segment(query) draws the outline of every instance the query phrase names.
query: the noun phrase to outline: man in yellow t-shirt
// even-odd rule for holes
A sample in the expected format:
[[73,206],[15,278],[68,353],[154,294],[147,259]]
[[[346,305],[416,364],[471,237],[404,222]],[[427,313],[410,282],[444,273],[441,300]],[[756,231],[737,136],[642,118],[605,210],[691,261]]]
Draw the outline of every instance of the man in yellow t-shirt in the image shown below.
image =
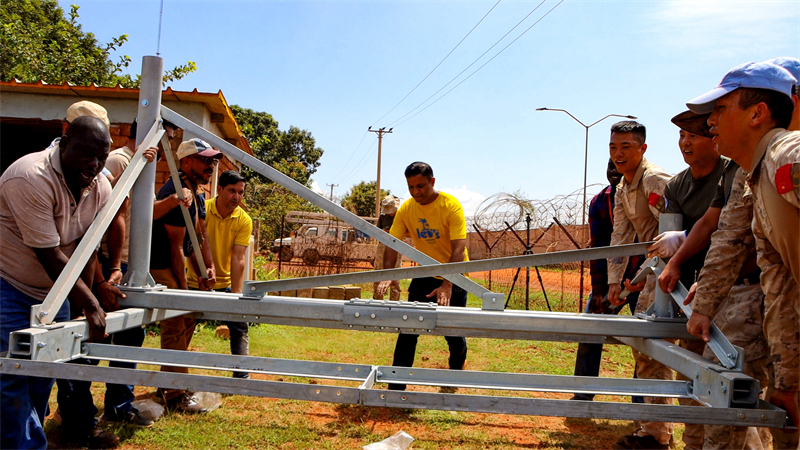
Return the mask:
[[[404,202],[396,215],[389,234],[399,239],[411,238],[416,248],[441,263],[468,261],[466,246],[466,223],[462,207],[456,198],[448,194],[436,191],[432,168],[428,164],[421,162],[414,162],[406,168],[405,175],[412,198]],[[467,292],[448,281],[438,277],[412,279],[409,289],[408,301],[427,302],[436,302],[441,306],[466,307]],[[395,348],[393,366],[411,367],[413,364],[418,335],[400,333]],[[467,354],[467,344],[464,337],[445,336],[450,351],[449,368],[455,370],[463,370]],[[387,247],[384,254],[384,267],[393,267],[398,256],[397,252]],[[382,297],[391,284],[399,288],[398,280],[381,282],[378,287],[377,296]],[[389,390],[405,390],[406,384],[389,384]]]
[[[214,287],[215,291],[242,293],[245,267],[245,254],[252,232],[252,219],[239,205],[244,195],[245,179],[239,172],[231,170],[222,173],[219,179],[216,197],[206,200],[206,224],[213,261],[216,272],[216,282]],[[230,329],[231,353],[235,355],[248,355],[248,324],[244,322],[222,322]],[[199,289],[199,284],[192,258],[188,258],[187,286],[191,289]],[[233,372],[233,378],[249,378],[249,374],[245,372]]]

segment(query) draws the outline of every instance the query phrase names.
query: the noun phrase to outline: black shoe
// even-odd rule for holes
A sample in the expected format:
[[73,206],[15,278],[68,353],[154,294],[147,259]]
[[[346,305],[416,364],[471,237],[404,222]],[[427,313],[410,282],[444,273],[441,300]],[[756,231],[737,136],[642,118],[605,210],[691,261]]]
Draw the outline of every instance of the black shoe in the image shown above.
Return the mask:
[[568,400],[573,401],[593,401],[593,396],[591,396],[584,394],[576,394]]
[[110,448],[116,447],[120,443],[120,438],[115,434],[98,427],[94,427],[87,435],[81,435],[79,436],[65,433],[62,437],[63,444],[64,443],[78,447],[88,447],[93,449]]
[[106,421],[111,422],[118,422],[125,423],[139,427],[149,427],[153,425],[153,421],[142,416],[136,408],[130,407],[132,408],[122,411],[118,411],[112,414],[106,413],[104,416]]
[[457,387],[449,386],[441,386],[439,389],[439,393],[452,394],[456,393],[459,389]]
[[387,390],[397,391],[405,391],[406,389],[406,385],[404,384],[388,384]]
[[612,445],[612,449],[626,449],[649,450],[666,450],[670,448],[670,443],[663,444],[650,435],[640,436],[636,433],[622,437]]
[[195,396],[195,393],[187,391],[177,398],[170,400],[170,408],[187,413],[206,413],[209,411],[200,404]]

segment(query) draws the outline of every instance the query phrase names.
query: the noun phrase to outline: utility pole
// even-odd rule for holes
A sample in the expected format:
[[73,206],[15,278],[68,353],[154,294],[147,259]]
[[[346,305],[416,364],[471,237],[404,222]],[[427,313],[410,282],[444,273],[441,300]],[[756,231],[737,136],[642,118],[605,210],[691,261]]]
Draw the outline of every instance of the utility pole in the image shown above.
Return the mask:
[[333,201],[333,188],[339,186],[338,184],[326,184],[326,186],[330,186],[331,189],[330,196],[329,200]]
[[375,132],[378,136],[378,147],[377,170],[376,193],[376,210],[375,214],[376,220],[380,215],[381,191],[380,184],[381,170],[382,138],[384,134],[392,133],[393,128],[386,129],[386,127],[383,127],[377,130],[372,130],[370,125],[368,129],[369,132]]

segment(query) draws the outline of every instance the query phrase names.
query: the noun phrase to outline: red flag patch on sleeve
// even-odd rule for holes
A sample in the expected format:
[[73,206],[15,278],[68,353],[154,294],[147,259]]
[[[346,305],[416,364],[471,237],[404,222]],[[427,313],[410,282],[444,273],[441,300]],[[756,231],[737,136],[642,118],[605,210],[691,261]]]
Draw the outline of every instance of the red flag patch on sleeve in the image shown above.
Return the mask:
[[792,164],[787,164],[781,167],[776,171],[775,178],[775,185],[778,193],[783,194],[787,193],[799,187],[800,187],[800,164],[796,163]]
[[662,198],[663,197],[655,193],[651,193],[648,198],[648,202],[650,206],[655,207],[656,207]]

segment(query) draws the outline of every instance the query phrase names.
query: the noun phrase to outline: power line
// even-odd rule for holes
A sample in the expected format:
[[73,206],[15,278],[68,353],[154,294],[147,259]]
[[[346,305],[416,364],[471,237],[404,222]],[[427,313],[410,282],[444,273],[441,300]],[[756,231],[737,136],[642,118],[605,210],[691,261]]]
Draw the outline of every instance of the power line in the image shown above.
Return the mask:
[[360,171],[369,159],[368,157],[372,155],[375,152],[370,152],[377,142],[377,137],[371,144],[367,151],[359,162],[356,168],[355,168],[350,172],[348,174],[345,178],[340,181],[341,184],[349,180]]
[[389,124],[391,126],[415,111],[448,86],[482,58],[497,45],[541,6],[547,1],[544,0],[538,5],[513,27],[470,64],[438,90],[431,95],[413,109]]
[[357,146],[353,151],[347,161],[347,162],[342,165],[339,172],[334,176],[331,178],[334,180],[340,175],[347,166],[362,144],[364,140],[369,133],[369,131],[366,131],[359,142]]
[[505,50],[546,17],[565,0],[561,0],[552,8],[527,29],[505,47],[496,54],[477,69],[441,96],[410,117],[409,117],[395,126],[401,125],[411,119],[431,106],[440,100],[463,83],[480,70]]
[[389,114],[407,98],[436,70],[464,41],[482,22],[502,0],[498,0],[490,9],[475,25],[458,43],[419,83],[395,105],[380,118],[371,125],[374,126]]

